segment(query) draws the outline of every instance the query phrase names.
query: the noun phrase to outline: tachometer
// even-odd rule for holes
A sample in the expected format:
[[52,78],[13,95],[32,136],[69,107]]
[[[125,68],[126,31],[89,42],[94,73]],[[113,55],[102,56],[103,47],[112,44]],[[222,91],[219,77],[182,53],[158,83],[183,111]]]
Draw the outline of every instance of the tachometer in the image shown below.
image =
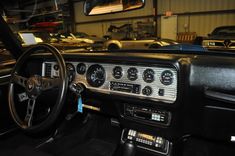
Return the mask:
[[101,87],[104,83],[106,78],[106,74],[104,69],[101,65],[95,64],[96,65],[92,65],[88,68],[86,77],[87,79],[88,84],[93,87]]

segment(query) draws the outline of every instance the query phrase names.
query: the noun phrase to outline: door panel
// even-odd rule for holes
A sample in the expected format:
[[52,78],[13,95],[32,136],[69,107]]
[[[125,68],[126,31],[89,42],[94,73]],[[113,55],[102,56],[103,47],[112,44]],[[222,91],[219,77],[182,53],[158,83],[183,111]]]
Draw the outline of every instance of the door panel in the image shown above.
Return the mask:
[[8,86],[11,74],[11,71],[15,63],[15,61],[13,60],[9,60],[0,63],[0,100],[0,135],[6,131],[7,131],[12,128],[14,124],[13,121],[10,116],[8,105]]

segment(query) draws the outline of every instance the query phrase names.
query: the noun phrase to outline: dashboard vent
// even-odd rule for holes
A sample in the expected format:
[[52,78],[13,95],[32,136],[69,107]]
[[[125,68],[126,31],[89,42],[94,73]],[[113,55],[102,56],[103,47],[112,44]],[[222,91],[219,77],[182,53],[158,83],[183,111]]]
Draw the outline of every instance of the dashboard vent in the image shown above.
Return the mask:
[[51,70],[52,66],[50,63],[46,63],[45,66],[45,76],[47,77],[51,77],[51,76],[52,68]]

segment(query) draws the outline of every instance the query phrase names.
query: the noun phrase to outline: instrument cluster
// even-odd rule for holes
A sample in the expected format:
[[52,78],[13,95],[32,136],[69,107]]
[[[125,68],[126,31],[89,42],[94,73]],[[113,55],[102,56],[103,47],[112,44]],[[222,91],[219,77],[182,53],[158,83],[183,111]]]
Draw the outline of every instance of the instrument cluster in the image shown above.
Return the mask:
[[[130,65],[101,63],[79,62],[66,62],[67,67],[69,79],[70,82],[75,81],[73,82],[82,83],[88,89],[93,91],[100,92],[108,94],[117,94],[131,97],[135,97],[143,99],[146,99],[168,103],[175,103],[177,96],[177,82],[178,84],[177,75],[177,71],[174,67],[154,66]],[[44,75],[50,73],[50,74],[46,76],[54,77],[58,77],[59,73],[58,65],[54,62],[44,62],[43,65],[43,71]],[[50,72],[47,71],[50,70]]]

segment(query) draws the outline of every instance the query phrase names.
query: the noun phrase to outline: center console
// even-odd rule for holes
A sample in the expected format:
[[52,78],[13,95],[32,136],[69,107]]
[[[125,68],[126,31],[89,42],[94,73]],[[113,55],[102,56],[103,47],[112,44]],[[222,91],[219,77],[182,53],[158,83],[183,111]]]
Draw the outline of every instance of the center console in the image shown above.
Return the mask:
[[156,153],[160,155],[170,155],[171,147],[171,143],[167,140],[162,137],[144,133],[136,131],[137,130],[128,129],[124,129],[122,133],[121,139],[122,143],[124,143],[130,141],[139,148],[144,149],[142,150],[147,150],[147,151]]

